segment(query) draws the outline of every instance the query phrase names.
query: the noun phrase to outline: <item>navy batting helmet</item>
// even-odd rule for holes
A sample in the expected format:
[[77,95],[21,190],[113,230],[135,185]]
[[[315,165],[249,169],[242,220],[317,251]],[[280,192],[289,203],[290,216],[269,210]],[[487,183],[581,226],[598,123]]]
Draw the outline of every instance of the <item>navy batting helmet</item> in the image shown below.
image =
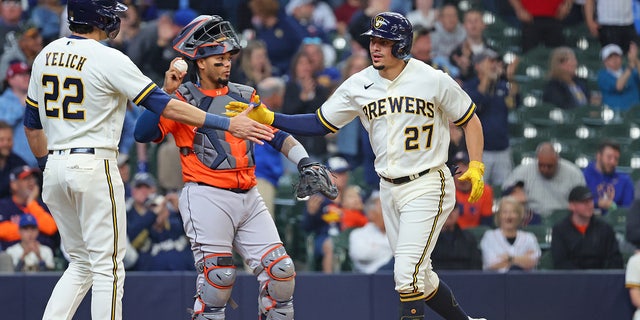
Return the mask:
[[173,41],[173,48],[187,58],[193,60],[207,57],[213,55],[219,55],[228,52],[234,54],[238,53],[241,48],[238,37],[232,26],[228,21],[224,21],[220,16],[214,15],[201,15],[192,21],[182,29],[178,36]]
[[411,23],[402,15],[394,12],[382,12],[372,18],[370,28],[371,29],[361,34],[366,36],[377,37],[395,41],[392,50],[392,54],[399,59],[404,59],[408,57],[412,46],[413,36]]
[[112,39],[116,37],[119,31],[121,21],[118,14],[127,10],[127,6],[115,0],[69,0],[67,4],[68,16],[68,22],[71,24],[76,24],[93,26],[106,32],[108,37]]

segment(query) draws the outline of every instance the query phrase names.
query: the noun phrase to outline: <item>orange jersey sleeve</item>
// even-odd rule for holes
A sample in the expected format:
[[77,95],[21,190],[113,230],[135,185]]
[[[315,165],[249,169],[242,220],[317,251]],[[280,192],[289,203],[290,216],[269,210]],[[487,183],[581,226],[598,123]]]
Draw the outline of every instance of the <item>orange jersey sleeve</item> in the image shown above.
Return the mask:
[[52,215],[45,210],[38,202],[34,200],[27,204],[25,212],[31,213],[35,218],[38,224],[38,228],[40,232],[44,234],[49,236],[53,235],[58,231],[57,226]]
[[0,241],[11,242],[20,240],[19,228],[18,224],[14,223],[9,220],[1,222],[0,223]]

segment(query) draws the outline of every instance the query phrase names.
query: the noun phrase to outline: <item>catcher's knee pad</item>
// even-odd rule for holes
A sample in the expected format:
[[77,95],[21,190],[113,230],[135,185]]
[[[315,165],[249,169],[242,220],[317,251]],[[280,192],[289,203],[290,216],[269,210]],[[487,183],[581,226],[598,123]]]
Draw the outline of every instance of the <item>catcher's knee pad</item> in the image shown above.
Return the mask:
[[262,257],[261,262],[262,266],[268,275],[270,279],[262,283],[259,296],[259,306],[261,314],[266,315],[268,319],[280,319],[284,320],[293,319],[293,305],[292,300],[295,284],[295,270],[293,262],[282,245],[277,245],[271,249]]
[[277,303],[276,306],[268,310],[267,313],[261,314],[260,317],[261,320],[294,320],[294,315],[293,302],[289,301],[284,303]]
[[200,284],[198,292],[198,298],[206,307],[215,308],[224,308],[231,296],[232,288],[236,278],[236,271],[231,253],[224,253],[220,254],[212,254],[205,256],[204,260],[200,266],[198,266],[198,271],[203,273],[204,279]]

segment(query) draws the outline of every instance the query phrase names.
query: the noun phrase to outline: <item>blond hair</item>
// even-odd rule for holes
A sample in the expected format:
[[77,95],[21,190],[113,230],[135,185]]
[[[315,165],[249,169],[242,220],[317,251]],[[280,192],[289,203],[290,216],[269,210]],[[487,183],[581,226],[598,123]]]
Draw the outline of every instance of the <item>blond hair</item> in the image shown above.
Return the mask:
[[500,227],[500,217],[503,209],[505,205],[511,205],[518,216],[519,222],[518,220],[518,225],[520,225],[524,219],[525,212],[524,207],[517,199],[511,196],[505,196],[500,199],[498,208],[494,216],[494,223],[496,227]]

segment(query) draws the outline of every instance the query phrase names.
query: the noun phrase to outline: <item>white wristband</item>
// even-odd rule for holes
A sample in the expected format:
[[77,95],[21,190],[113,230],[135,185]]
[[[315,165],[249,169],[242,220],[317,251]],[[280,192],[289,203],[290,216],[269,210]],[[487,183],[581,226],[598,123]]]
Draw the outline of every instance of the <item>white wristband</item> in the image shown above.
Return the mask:
[[292,162],[297,165],[301,159],[308,157],[308,153],[307,152],[303,146],[299,144],[297,144],[290,149],[287,155],[287,158]]

